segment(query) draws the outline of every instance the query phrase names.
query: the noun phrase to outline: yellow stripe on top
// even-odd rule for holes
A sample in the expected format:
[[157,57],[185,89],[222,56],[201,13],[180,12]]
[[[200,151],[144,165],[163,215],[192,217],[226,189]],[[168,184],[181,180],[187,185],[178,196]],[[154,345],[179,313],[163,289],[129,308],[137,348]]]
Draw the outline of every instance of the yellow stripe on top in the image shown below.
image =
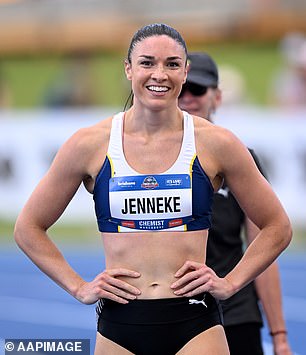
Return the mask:
[[[196,153],[195,153],[192,158],[189,166],[189,173],[191,182],[192,184],[192,180],[193,174],[192,176],[193,170],[193,165],[195,160],[197,156]],[[187,226],[185,223],[184,227],[184,231],[185,231],[189,230],[187,228]],[[192,194],[192,189],[190,193]]]
[[[106,155],[109,161],[111,169],[111,177],[114,177],[114,166],[112,158],[107,154]],[[118,224],[118,232],[120,232],[120,227]]]
[[192,158],[190,163],[189,170],[189,174],[192,182],[192,178],[193,166],[194,162],[197,156],[196,153],[195,153]]
[[111,177],[114,177],[114,165],[111,157],[107,154],[106,155],[109,161],[111,169]]

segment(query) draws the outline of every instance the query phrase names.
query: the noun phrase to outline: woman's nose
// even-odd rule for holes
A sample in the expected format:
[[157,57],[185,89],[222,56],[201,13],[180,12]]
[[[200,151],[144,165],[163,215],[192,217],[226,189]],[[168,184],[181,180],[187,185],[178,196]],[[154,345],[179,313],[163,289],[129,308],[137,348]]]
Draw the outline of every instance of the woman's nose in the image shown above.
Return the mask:
[[156,67],[152,74],[152,78],[156,80],[157,81],[163,81],[167,79],[167,75],[165,69],[162,65],[160,65]]

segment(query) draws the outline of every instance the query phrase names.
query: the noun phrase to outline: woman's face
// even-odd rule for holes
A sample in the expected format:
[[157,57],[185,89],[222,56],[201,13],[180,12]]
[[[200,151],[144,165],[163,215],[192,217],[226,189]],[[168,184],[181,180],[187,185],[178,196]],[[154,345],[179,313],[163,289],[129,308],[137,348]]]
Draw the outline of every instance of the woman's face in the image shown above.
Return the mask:
[[131,63],[125,62],[125,69],[127,77],[132,83],[132,89],[134,93],[134,103],[140,103],[145,106],[154,110],[158,110],[177,103],[177,98],[180,92],[183,83],[185,82],[187,73],[186,64],[186,56],[183,47],[176,41],[165,35],[160,35],[147,38],[136,44],[131,55]]

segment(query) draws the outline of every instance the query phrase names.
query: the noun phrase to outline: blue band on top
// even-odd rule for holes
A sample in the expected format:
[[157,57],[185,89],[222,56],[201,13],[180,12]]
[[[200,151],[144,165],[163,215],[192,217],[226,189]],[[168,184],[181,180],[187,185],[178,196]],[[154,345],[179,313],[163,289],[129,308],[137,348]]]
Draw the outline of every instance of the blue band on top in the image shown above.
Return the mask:
[[109,180],[109,192],[122,191],[153,190],[178,189],[187,189],[191,188],[191,180],[189,174],[172,174],[168,175],[146,175],[134,176],[114,177]]

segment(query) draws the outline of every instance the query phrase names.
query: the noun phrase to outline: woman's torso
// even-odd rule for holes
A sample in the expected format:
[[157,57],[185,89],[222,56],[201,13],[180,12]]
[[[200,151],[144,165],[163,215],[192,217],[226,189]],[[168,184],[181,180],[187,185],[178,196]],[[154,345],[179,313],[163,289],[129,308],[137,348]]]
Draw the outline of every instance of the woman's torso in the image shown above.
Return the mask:
[[[121,278],[140,289],[142,293],[138,298],[160,298],[175,297],[170,287],[175,280],[174,273],[188,260],[205,263],[207,229],[184,232],[178,231],[155,231],[120,233],[102,233],[106,263],[106,269],[121,267],[137,271],[142,275],[137,279]],[[124,135],[124,157],[133,170],[141,173],[158,174],[169,170],[175,163],[180,153],[183,139],[183,129],[160,136],[151,142],[140,137]],[[102,144],[108,146],[108,141]]]
[[141,290],[141,295],[137,298],[170,298],[175,296],[170,286],[176,279],[174,275],[178,270],[187,260],[191,260],[203,263],[205,262],[207,231],[196,231],[192,232],[155,232],[133,233],[119,233],[115,237],[113,233],[102,233],[106,264],[106,269],[119,268],[124,268],[138,272],[142,275],[138,278],[119,277],[124,280]]

